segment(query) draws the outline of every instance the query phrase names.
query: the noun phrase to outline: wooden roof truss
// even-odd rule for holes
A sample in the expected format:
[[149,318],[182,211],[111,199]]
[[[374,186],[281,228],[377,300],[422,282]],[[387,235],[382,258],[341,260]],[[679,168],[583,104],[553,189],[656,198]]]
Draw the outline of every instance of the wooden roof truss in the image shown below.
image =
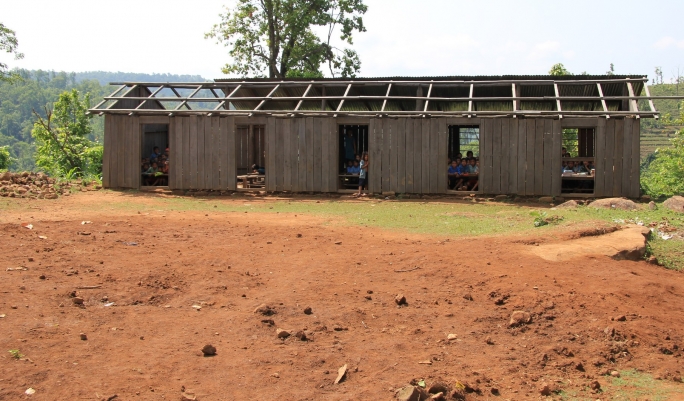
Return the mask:
[[[116,84],[118,88],[89,112],[94,114],[165,115],[186,115],[190,114],[219,115],[333,116],[344,115],[369,116],[455,116],[459,117],[536,116],[578,117],[601,116],[632,116],[638,118],[658,118],[658,112],[653,104],[653,99],[683,99],[675,96],[651,96],[647,86],[647,78],[583,79],[579,78],[572,80],[504,80],[482,81],[432,80],[336,80],[288,81],[253,80],[197,83],[152,83],[128,82]],[[646,106],[639,109],[640,100]],[[646,96],[639,96],[643,88]]]

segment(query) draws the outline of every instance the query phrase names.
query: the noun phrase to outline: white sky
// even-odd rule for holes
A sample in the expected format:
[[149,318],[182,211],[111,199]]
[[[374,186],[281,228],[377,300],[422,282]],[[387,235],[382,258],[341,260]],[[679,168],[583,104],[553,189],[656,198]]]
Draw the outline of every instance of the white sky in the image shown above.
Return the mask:
[[[368,32],[356,35],[355,47],[363,60],[361,76],[545,74],[553,63],[562,62],[573,73],[605,74],[611,62],[615,64],[616,73],[653,75],[654,66],[662,66],[666,82],[675,76],[679,65],[684,76],[684,30],[681,23],[684,12],[684,0],[601,1],[595,0],[551,1],[367,0],[369,9],[364,19]],[[2,0],[1,22],[16,31],[25,60],[16,61],[0,56],[13,67],[75,71],[95,70],[152,73],[198,74],[208,78],[222,78],[220,69],[228,60],[227,49],[203,37],[219,19],[218,14],[230,0],[119,0],[115,1],[73,0]]]

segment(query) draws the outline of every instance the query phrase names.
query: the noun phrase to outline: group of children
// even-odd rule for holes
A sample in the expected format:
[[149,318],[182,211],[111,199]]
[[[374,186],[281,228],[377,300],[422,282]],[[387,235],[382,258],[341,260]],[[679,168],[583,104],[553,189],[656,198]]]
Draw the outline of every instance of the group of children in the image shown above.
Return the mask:
[[159,186],[168,185],[169,160],[170,154],[169,148],[166,148],[164,153],[161,152],[159,147],[155,146],[152,153],[149,158],[143,158],[141,162],[141,172],[143,180],[143,184],[149,186]]
[[362,191],[367,189],[368,185],[368,180],[369,158],[368,152],[363,152],[363,155],[356,154],[352,154],[347,151],[345,155],[347,159],[344,169],[344,172],[349,175],[358,175],[359,179],[358,186],[358,191],[351,196],[355,197],[367,196]]
[[459,152],[454,160],[449,160],[448,173],[448,187],[451,190],[466,191],[473,191],[477,190],[479,183],[478,177],[479,175],[479,159],[474,156],[472,151],[467,151],[465,159]]

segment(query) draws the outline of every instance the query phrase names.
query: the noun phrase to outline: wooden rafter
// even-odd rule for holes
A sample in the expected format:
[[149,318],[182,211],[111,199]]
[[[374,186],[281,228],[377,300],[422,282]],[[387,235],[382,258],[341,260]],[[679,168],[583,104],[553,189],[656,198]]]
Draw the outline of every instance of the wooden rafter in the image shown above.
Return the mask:
[[389,96],[392,87],[392,83],[391,82],[388,86],[386,93],[386,97],[388,97],[383,100],[382,108],[381,106],[381,112],[384,112]]
[[428,99],[430,98],[433,86],[433,83],[430,83],[424,106],[423,112],[426,112],[428,108],[429,101]]
[[340,102],[338,106],[336,111],[339,112],[341,109],[348,94],[352,85],[351,83],[349,84],[348,84],[346,89],[344,93],[344,96]]

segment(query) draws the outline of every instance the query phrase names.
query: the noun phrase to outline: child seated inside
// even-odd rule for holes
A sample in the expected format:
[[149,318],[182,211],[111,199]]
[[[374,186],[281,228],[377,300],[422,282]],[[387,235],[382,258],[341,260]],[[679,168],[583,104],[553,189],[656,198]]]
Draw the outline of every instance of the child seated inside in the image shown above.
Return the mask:
[[470,178],[468,182],[468,187],[469,185],[471,192],[477,189],[478,185],[479,165],[478,167],[479,162],[477,162],[475,158],[471,158],[468,167],[468,173],[471,178]]
[[458,178],[459,178],[458,171],[458,163],[454,160],[453,160],[448,168],[448,187],[450,190],[454,190],[457,184]]
[[355,160],[353,163],[353,165],[349,170],[349,174],[358,175],[360,174],[360,169],[359,162]]
[[160,171],[156,162],[153,162],[151,167],[148,168],[143,174],[146,185],[153,185],[156,181],[156,174]]
[[468,190],[467,185],[463,184],[466,177],[469,177],[468,168],[468,160],[466,159],[462,159],[460,164],[457,168],[457,173],[459,177],[459,180],[456,185],[457,190]]
[[348,160],[347,162],[346,173],[349,174],[354,174],[352,173],[353,167],[353,162],[352,160]]
[[261,167],[257,164],[253,164],[252,167],[252,174],[256,174],[263,175],[265,174],[265,169]]

